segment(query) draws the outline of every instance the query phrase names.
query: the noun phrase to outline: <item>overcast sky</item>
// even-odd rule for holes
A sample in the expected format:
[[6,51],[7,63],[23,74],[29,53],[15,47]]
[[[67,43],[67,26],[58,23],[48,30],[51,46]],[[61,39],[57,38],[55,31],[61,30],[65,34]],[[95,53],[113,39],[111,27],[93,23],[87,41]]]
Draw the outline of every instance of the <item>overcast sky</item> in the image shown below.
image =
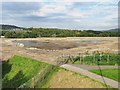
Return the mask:
[[119,27],[118,26],[118,1],[120,0],[103,0],[106,2],[102,2],[102,0],[80,0],[75,2],[75,0],[64,0],[64,3],[63,1],[49,0],[50,1],[46,0],[45,1],[41,0],[41,2],[36,2],[38,1],[32,2],[7,2],[7,0],[3,0],[6,2],[2,2],[2,23],[5,24],[11,24],[26,27],[51,27],[56,28],[75,29],[87,29],[102,30],[106,30]]

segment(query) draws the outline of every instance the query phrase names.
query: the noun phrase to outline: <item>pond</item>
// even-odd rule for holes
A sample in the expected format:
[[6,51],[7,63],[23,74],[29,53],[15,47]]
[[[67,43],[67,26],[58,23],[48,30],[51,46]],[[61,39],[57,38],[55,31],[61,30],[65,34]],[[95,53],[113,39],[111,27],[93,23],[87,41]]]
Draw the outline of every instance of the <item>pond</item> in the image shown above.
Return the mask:
[[62,50],[74,48],[79,46],[79,44],[73,43],[72,42],[68,44],[69,43],[63,42],[65,43],[57,41],[53,42],[52,41],[48,42],[48,41],[43,42],[41,41],[27,40],[14,40],[13,42],[19,45],[20,44],[21,44],[25,47],[30,48],[32,47],[33,48],[43,49],[48,50]]
[[22,44],[24,44],[25,47],[35,47],[41,45],[39,44],[50,43],[48,42],[40,42],[29,40],[16,40],[12,42]]
[[100,44],[101,42],[101,40],[80,40],[80,42],[74,41],[68,42],[64,41],[66,42],[59,41],[55,41],[54,42],[52,41],[48,41],[50,42],[46,41],[41,42],[43,41],[28,40],[14,40],[13,42],[18,44],[22,44],[24,47],[31,48],[35,48],[49,50],[62,50],[71,49],[72,48],[83,47],[87,46],[91,44],[98,44],[96,43]]

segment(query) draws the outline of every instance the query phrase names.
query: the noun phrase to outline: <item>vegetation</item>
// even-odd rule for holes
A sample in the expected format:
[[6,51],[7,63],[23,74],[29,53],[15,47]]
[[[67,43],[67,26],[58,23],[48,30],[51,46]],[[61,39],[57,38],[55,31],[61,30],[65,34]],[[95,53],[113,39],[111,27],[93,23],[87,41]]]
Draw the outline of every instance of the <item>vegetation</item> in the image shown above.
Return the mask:
[[30,38],[45,37],[116,37],[120,36],[120,33],[116,32],[104,32],[100,31],[86,30],[80,31],[82,30],[67,30],[52,28],[26,28],[25,30],[15,31],[8,30],[4,30],[0,31],[2,36],[5,36],[7,38]]
[[19,56],[15,56],[10,59],[10,60],[3,62],[2,69],[2,80],[3,78],[2,83],[2,87],[5,88],[17,88],[22,84],[26,82],[34,76],[41,70],[48,66],[48,64],[34,60],[32,59]]
[[[53,65],[50,65],[50,64],[45,68],[43,69],[31,79],[20,86],[18,87],[21,88],[34,88],[32,87],[37,88],[39,87],[39,88],[45,84],[50,76],[53,74],[56,69],[57,68]],[[33,85],[33,83],[34,83],[34,84]]]
[[68,63],[77,64],[81,64],[96,65],[116,65],[120,64],[120,60],[119,62],[120,58],[120,55],[111,53],[102,53],[96,52],[92,54],[91,55],[87,53],[86,55],[82,56],[79,55],[74,57],[75,56],[70,57],[67,59],[62,62]]
[[[107,87],[104,84],[95,80],[91,79],[90,78],[77,73],[72,72],[65,69],[59,68],[61,67],[56,67],[56,68],[51,65],[41,62],[28,58],[19,56],[14,56],[9,60],[2,63],[3,64],[2,67],[3,71],[2,78],[2,84],[3,88],[17,88],[22,85],[24,87],[23,85],[27,84],[29,88],[31,84],[33,87],[33,80],[34,80],[35,88],[40,87],[40,89],[42,85],[42,88],[47,87],[47,88],[54,87],[54,88],[56,87],[60,88],[59,87],[65,88],[64,87],[74,88],[77,87],[84,88],[88,88],[92,87],[94,88],[103,87]],[[87,87],[86,86],[86,81],[88,83]],[[58,81],[58,82],[55,81],[59,80]],[[34,79],[32,79],[33,77]],[[83,82],[84,80],[85,82]],[[28,82],[29,81],[31,82]],[[75,83],[72,83],[73,82]]]
[[[54,70],[54,73],[49,77],[47,81],[42,87],[43,88],[106,88],[106,87],[106,85],[102,83],[92,79],[86,76],[82,75],[78,73],[73,72],[62,68],[57,68],[55,72]],[[111,86],[107,86],[109,89],[110,87]],[[87,82],[87,86],[86,84]]]
[[117,69],[100,69],[102,70],[98,69],[90,70],[90,71],[99,75],[104,76],[111,79],[115,80],[120,82],[120,79],[118,77],[118,72],[120,72],[120,69],[116,68]]

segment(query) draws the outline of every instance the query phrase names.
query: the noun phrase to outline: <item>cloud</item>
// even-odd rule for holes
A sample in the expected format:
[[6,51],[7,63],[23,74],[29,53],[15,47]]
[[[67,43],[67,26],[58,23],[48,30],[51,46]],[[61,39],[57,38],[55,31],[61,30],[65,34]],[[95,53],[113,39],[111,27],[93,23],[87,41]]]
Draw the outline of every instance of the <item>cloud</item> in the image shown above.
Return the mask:
[[59,2],[61,3],[53,2],[48,2],[44,4],[43,4],[42,8],[38,9],[40,10],[36,12],[33,12],[34,15],[41,16],[46,16],[54,14],[60,14],[63,13],[61,14],[67,13],[69,9],[68,9],[71,5],[72,7],[72,3],[67,3]]
[[33,0],[35,1],[31,0],[3,0],[0,2],[117,2],[119,0],[110,0],[112,1],[108,0]]
[[46,0],[33,0],[35,1],[31,0],[2,0],[2,2],[44,2]]
[[[99,0],[92,0],[92,2],[88,2],[88,0],[84,0],[84,2],[81,0],[81,2],[68,1],[66,0],[63,2],[58,2],[60,1],[52,2],[28,2],[30,3],[24,2],[4,2],[3,5],[3,23],[14,24],[21,25],[19,26],[36,27],[56,27],[60,28],[79,29],[105,29],[116,28],[117,26],[117,16],[118,12],[117,9],[118,7],[116,3],[114,3],[118,1],[112,0],[108,3],[107,4],[108,0],[104,0],[107,2],[102,2]],[[111,3],[114,2],[113,4]]]

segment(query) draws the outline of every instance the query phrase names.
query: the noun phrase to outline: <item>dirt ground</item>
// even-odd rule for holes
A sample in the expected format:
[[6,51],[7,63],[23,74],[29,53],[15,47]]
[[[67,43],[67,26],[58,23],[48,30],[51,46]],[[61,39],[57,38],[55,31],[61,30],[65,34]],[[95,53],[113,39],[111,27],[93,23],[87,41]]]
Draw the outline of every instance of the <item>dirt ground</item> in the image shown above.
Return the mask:
[[[80,53],[85,53],[87,51],[92,52],[98,50],[98,51],[111,52],[117,52],[118,50],[118,37],[69,37],[67,38],[34,38],[18,39],[9,39],[1,38],[2,40],[2,42],[0,42],[0,45],[2,45],[2,48],[0,48],[0,53],[1,51],[2,56],[1,60],[8,60],[11,56],[16,55],[20,55],[33,58],[34,59],[40,60],[46,62],[54,64],[56,60],[61,59],[62,59],[63,56],[74,55],[78,55]],[[27,48],[29,47],[23,47],[22,45],[18,45],[12,42],[12,41],[16,40],[30,40],[40,42],[50,42],[36,47]],[[86,42],[88,40],[97,40],[101,42],[88,42],[90,41]]]
[[68,70],[60,69],[59,71],[54,74],[55,75],[51,77],[50,82],[49,80],[47,84],[42,87],[44,88],[103,88],[107,87],[103,84],[99,82],[94,80],[82,75],[69,71]]

